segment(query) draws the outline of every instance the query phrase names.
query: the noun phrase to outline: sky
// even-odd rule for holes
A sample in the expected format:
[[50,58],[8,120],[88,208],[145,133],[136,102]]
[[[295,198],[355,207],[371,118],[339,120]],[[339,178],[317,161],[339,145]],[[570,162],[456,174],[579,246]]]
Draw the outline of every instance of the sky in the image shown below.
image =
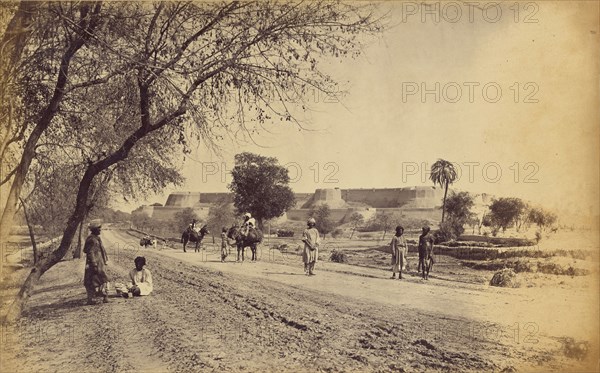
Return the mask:
[[[343,60],[323,60],[321,67],[345,87],[346,93],[330,98],[320,95],[309,96],[310,109],[302,131],[292,123],[272,123],[251,142],[220,142],[220,154],[214,154],[201,145],[181,165],[187,183],[177,191],[226,192],[235,153],[246,151],[275,157],[289,169],[292,189],[297,192],[312,192],[317,188],[391,188],[430,184],[427,171],[439,157],[455,163],[462,171],[453,188],[472,192],[517,197],[557,210],[586,215],[597,215],[599,210],[599,57],[598,3],[592,1],[540,2],[479,3],[479,9],[461,2],[432,3],[428,8],[413,2],[385,3],[383,7],[390,10],[390,28],[379,38],[372,40],[360,58]],[[140,205],[158,202],[164,204],[172,188],[147,200],[118,206],[128,212]]]

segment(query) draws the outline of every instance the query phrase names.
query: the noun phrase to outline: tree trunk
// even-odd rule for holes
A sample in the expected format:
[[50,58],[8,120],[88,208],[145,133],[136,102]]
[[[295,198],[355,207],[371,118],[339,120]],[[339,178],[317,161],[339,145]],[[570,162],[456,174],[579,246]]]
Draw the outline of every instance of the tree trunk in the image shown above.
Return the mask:
[[[13,69],[17,66],[21,58],[28,37],[34,29],[31,26],[32,16],[35,11],[35,7],[40,6],[32,1],[21,1],[17,10],[4,31],[0,44],[0,71],[0,85],[2,88],[1,96],[4,101],[6,99],[11,100],[19,98],[14,92],[9,92],[10,82],[15,76]],[[13,127],[11,119],[12,113],[9,108],[8,117],[8,124],[3,122],[0,128],[0,159],[5,153],[6,149],[10,144],[12,140],[11,131],[17,129]],[[10,108],[11,104],[3,101],[3,104]]]
[[445,190],[443,199],[442,214],[441,223],[445,222],[444,221],[445,211],[445,204],[447,195],[448,187],[449,183],[447,181],[445,184]]
[[[96,176],[113,165],[127,158],[131,150],[140,139],[152,132],[160,128],[181,115],[185,114],[185,109],[182,107],[170,115],[162,119],[154,126],[147,124],[140,127],[125,140],[119,149],[95,163],[89,164],[79,184],[75,208],[68,221],[59,246],[56,250],[52,251],[48,257],[43,260],[34,267],[22,286],[16,299],[11,306],[7,316],[7,321],[12,322],[16,320],[20,315],[32,289],[44,273],[62,260],[69,249],[78,226],[84,218],[86,211],[91,184]],[[149,92],[140,90],[140,96],[147,96]]]
[[39,280],[44,273],[62,260],[69,249],[73,238],[79,224],[83,219],[91,182],[92,182],[94,177],[98,172],[93,165],[89,165],[79,185],[76,207],[68,221],[61,240],[59,247],[42,260],[34,267],[22,286],[15,300],[9,310],[6,321],[13,322],[20,316],[24,306],[34,286]]
[[64,90],[68,81],[68,74],[71,60],[76,53],[84,44],[84,39],[80,37],[76,39],[71,43],[62,56],[58,75],[53,95],[48,104],[43,111],[32,132],[29,136],[25,144],[21,158],[16,170],[12,184],[6,201],[5,206],[0,222],[0,239],[7,237],[13,222],[17,207],[17,203],[30,166],[32,161],[35,156],[35,148],[40,137],[50,124],[55,115],[64,96]]
[[79,225],[78,241],[77,246],[73,253],[73,258],[75,259],[79,259],[81,258],[82,246],[82,237],[84,220],[83,219]]
[[20,198],[21,203],[23,207],[23,211],[30,237],[31,243],[32,243],[33,257],[34,265],[37,264],[38,260],[37,246],[36,243],[34,231],[33,227],[30,221],[24,201]]

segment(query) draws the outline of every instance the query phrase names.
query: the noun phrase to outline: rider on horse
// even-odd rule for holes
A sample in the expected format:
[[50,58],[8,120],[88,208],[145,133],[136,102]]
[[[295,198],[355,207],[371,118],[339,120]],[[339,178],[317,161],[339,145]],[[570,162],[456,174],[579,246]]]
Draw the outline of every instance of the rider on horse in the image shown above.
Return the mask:
[[244,216],[244,221],[242,224],[242,228],[241,233],[243,237],[246,237],[250,231],[250,229],[254,229],[256,226],[256,222],[254,218],[253,219],[250,213],[245,213]]
[[197,220],[196,219],[192,219],[192,221],[187,228],[190,233],[194,232],[197,234],[200,232],[201,228],[200,224],[197,224]]

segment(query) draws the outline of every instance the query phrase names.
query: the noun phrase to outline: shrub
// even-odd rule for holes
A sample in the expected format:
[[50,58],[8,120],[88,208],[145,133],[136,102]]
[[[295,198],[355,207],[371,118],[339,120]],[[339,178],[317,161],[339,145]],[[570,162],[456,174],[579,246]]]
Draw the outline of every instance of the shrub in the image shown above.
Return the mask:
[[454,219],[450,219],[440,224],[439,229],[434,233],[434,237],[435,243],[439,243],[457,239],[464,231],[462,223]]
[[331,253],[330,257],[330,261],[336,262],[339,263],[347,263],[348,261],[347,255],[343,252],[341,251],[335,250]]
[[292,230],[283,230],[279,229],[281,230],[277,230],[276,235],[277,233],[277,237],[293,237],[294,235],[294,231]]
[[508,287],[517,288],[521,286],[517,279],[517,275],[512,269],[506,268],[497,272],[496,272],[490,282],[491,287],[492,286],[504,287]]
[[535,235],[535,240],[536,244],[540,242],[542,238],[542,234],[540,232],[536,232]]
[[336,228],[331,234],[331,235],[333,238],[337,238],[342,236],[344,232],[344,230],[340,228]]
[[434,242],[437,244],[449,241],[453,239],[453,235],[450,229],[450,226],[445,222],[440,225],[439,229],[434,232],[433,234],[434,238]]
[[570,337],[566,337],[561,340],[563,347],[563,352],[565,356],[575,359],[579,360],[583,360],[587,356],[591,346],[588,341],[577,341]]

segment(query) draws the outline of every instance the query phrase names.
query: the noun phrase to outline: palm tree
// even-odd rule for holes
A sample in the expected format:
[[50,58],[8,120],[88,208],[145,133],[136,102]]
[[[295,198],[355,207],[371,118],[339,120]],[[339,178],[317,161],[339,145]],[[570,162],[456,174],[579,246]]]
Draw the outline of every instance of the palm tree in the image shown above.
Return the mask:
[[444,193],[442,209],[442,217],[441,222],[443,223],[444,219],[446,198],[449,184],[451,184],[455,181],[457,177],[457,173],[454,165],[450,162],[442,159],[438,159],[431,167],[430,180],[434,183],[434,187],[437,183],[445,188]]

